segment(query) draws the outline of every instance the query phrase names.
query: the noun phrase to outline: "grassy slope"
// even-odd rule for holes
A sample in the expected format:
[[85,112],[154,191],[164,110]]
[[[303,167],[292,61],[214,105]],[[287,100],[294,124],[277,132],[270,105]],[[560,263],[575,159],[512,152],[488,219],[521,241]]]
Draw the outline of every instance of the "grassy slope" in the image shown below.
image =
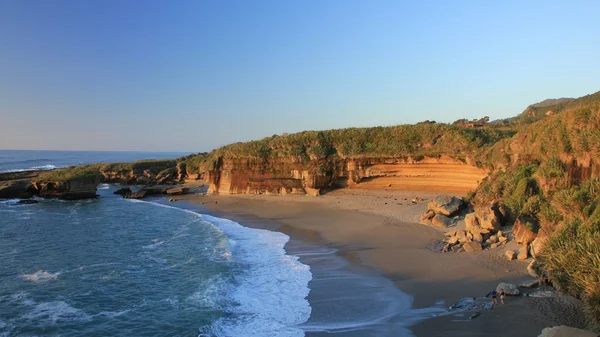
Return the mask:
[[484,205],[498,200],[506,206],[512,219],[522,216],[535,220],[534,229],[542,227],[553,234],[545,250],[538,259],[540,270],[559,289],[582,299],[592,319],[600,323],[600,206],[600,178],[593,178],[579,185],[570,178],[568,169],[572,161],[600,163],[600,92],[571,102],[562,112],[526,126],[511,139],[503,140],[483,153],[481,161],[492,167],[502,167],[481,184],[470,200],[475,204]]

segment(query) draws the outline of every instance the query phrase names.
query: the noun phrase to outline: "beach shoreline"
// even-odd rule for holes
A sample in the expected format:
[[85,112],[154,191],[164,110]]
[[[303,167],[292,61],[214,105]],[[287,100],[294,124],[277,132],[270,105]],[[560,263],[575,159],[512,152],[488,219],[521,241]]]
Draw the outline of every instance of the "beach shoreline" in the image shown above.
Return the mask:
[[[417,222],[425,207],[426,201],[437,194],[432,192],[359,190],[346,189],[333,191],[319,197],[304,196],[238,195],[205,195],[195,194],[178,197],[176,201],[183,201],[202,206],[214,215],[236,221],[245,226],[280,231],[296,239],[323,244],[337,249],[339,255],[363,270],[380,274],[392,281],[401,291],[413,296],[412,309],[447,308],[464,297],[484,296],[501,282],[518,283],[532,278],[526,274],[527,261],[507,261],[503,256],[504,248],[472,253],[442,253],[431,251],[427,247],[432,241],[442,239],[444,233],[435,228]],[[537,336],[544,327],[556,325],[556,320],[536,308],[540,301],[528,298],[508,298],[506,306],[498,306],[493,310],[487,310],[474,320],[467,320],[472,312],[444,314],[411,324],[409,328],[415,336],[480,336],[484,333],[488,336]],[[415,203],[413,199],[425,201]],[[388,324],[395,324],[392,319]]]

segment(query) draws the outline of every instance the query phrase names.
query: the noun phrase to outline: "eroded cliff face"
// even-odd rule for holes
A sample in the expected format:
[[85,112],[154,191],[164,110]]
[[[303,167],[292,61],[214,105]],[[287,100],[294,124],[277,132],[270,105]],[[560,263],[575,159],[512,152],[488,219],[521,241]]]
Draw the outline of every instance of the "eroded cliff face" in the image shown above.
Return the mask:
[[101,182],[99,178],[93,179],[83,179],[63,181],[54,181],[39,183],[35,183],[34,185],[40,197],[49,198],[55,198],[67,200],[74,200],[92,198],[98,197],[96,196],[97,187]]
[[483,170],[450,157],[442,156],[438,157],[412,158],[374,158],[315,160],[299,162],[291,158],[280,158],[276,160],[242,159],[219,158],[212,170],[201,172],[197,177],[209,184],[209,193],[233,194],[305,194],[318,195],[323,189],[335,187],[344,187],[380,189],[405,189],[438,191],[463,193],[469,190],[474,190],[487,173]]

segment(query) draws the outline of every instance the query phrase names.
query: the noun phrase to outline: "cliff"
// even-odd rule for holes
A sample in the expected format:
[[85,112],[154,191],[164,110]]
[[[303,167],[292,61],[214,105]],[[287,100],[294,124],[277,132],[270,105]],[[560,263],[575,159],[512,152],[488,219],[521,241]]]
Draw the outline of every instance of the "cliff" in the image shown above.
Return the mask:
[[353,186],[357,188],[384,189],[415,189],[452,192],[464,192],[475,189],[479,182],[487,175],[484,170],[449,157],[441,156],[415,159],[410,157],[402,158],[373,158],[347,159],[337,158],[326,161],[312,160],[300,162],[282,159],[266,161],[246,158],[229,159],[218,156],[211,170],[201,172],[199,177],[209,184],[209,193],[234,194],[240,193],[255,194],[305,194],[318,195],[323,189]]
[[357,128],[322,131],[309,131],[296,134],[269,137],[258,141],[234,144],[186,160],[186,178],[202,179],[210,185],[209,192],[216,193],[286,194],[297,193],[319,194],[323,189],[348,186],[377,188],[422,189],[457,192],[464,192],[475,189],[486,174],[485,170],[478,168],[476,159],[482,151],[493,144],[514,134],[513,130],[479,129],[468,129],[450,125],[428,122],[415,125],[403,125],[391,127]]

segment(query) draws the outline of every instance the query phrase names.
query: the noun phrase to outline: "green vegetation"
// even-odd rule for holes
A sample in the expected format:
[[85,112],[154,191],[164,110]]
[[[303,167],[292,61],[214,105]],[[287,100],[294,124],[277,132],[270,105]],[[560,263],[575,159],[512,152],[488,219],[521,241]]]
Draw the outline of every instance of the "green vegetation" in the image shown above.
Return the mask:
[[147,170],[156,175],[165,170],[171,168],[175,168],[178,160],[172,159],[161,160],[141,160],[133,162],[127,163],[113,163],[105,164],[100,167],[100,170],[104,171],[123,172],[133,171],[136,174],[140,174]]
[[137,175],[142,175],[146,169],[155,175],[177,172],[176,168],[177,160],[141,160],[136,162],[126,163],[92,164],[88,165],[67,167],[41,173],[36,179],[38,181],[61,181],[103,178],[102,172],[115,172],[126,175],[130,172]]
[[50,171],[42,173],[36,177],[36,180],[41,182],[44,181],[58,181],[81,180],[93,180],[100,179],[102,175],[100,171],[101,164],[92,164],[94,165],[75,166],[64,168],[57,169]]
[[556,193],[552,203],[561,214],[563,219],[556,228],[555,232],[538,258],[539,267],[558,290],[577,297],[582,300],[591,319],[598,323],[600,322],[600,206],[600,178],[594,178],[580,185]]
[[243,143],[236,143],[219,148],[208,154],[200,154],[186,159],[188,172],[193,173],[197,172],[199,166],[206,167],[214,166],[219,158],[247,158],[266,161],[278,158],[290,158],[299,162],[337,158],[376,158],[385,157],[400,158],[410,156],[414,158],[422,158],[426,156],[435,156],[446,155],[465,161],[467,156],[475,156],[484,149],[504,138],[512,136],[515,132],[492,129],[469,129],[443,124],[430,123],[411,125],[402,125],[389,127],[355,128],[321,131],[308,131],[280,136],[276,135],[259,140]]

